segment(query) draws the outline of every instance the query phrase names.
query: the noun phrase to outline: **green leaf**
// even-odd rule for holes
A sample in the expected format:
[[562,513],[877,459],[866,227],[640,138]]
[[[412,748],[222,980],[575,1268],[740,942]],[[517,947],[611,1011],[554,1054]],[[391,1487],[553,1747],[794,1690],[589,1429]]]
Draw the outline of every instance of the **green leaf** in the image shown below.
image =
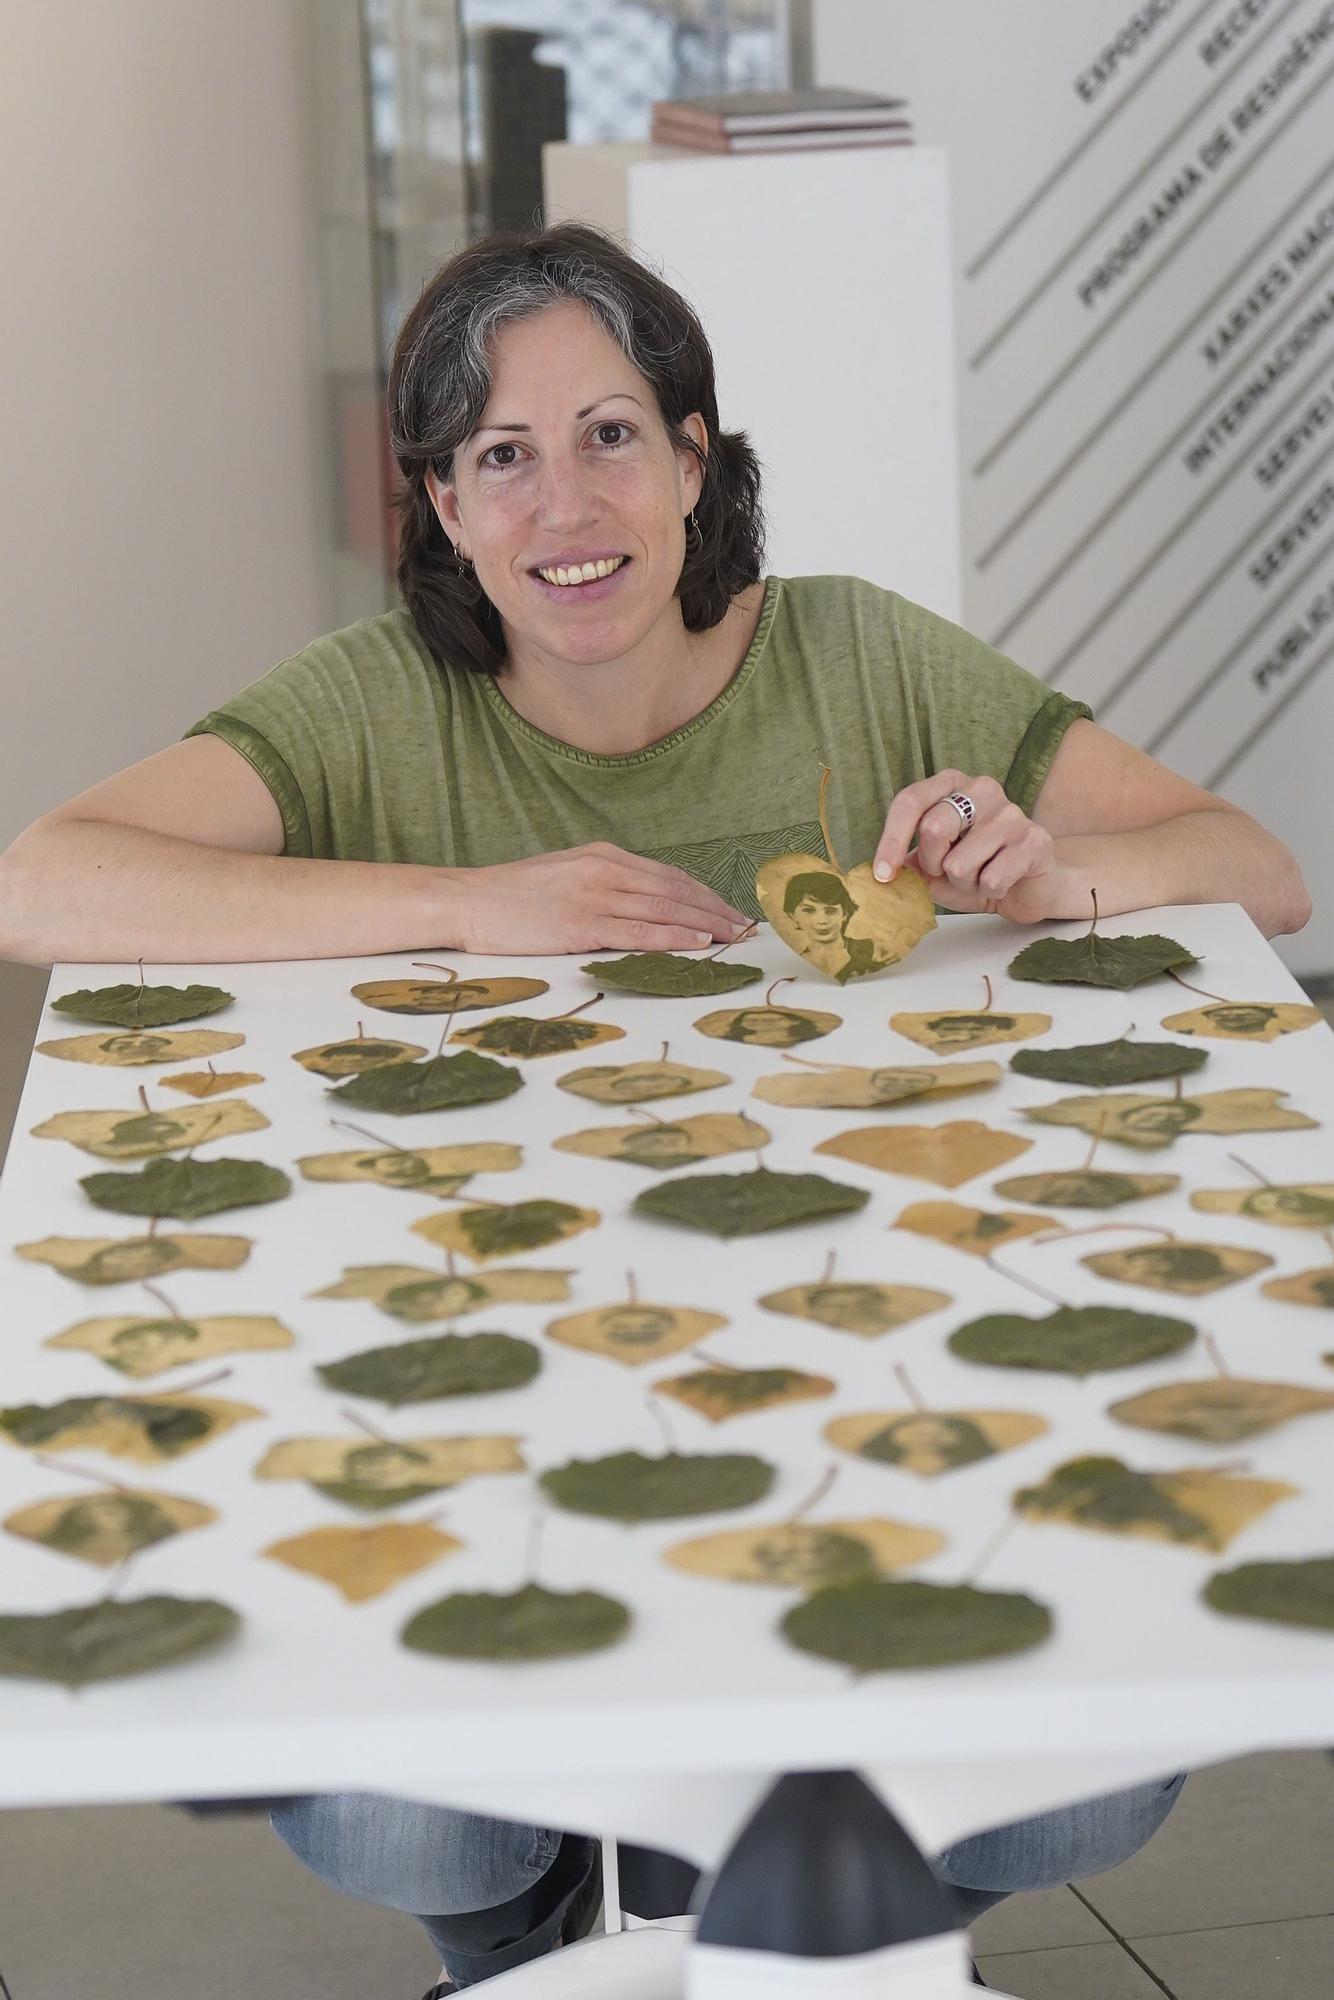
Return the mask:
[[1163,973],[1199,963],[1198,958],[1178,942],[1158,934],[1104,939],[1092,931],[1077,940],[1043,939],[1026,946],[1009,963],[1008,972],[1014,979],[1050,983],[1075,983],[1127,990]]
[[52,1405],[28,1404],[0,1409],[0,1427],[24,1448],[35,1448],[59,1438],[68,1428],[123,1416],[139,1424],[154,1450],[168,1456],[207,1436],[215,1425],[210,1413],[187,1407],[172,1407],[115,1396],[70,1397]]
[[487,1297],[486,1286],[476,1281],[454,1275],[408,1281],[392,1286],[385,1292],[381,1304],[387,1313],[410,1322],[417,1322],[455,1315]]
[[264,1203],[285,1197],[291,1190],[290,1178],[280,1170],[257,1161],[226,1159],[210,1161],[155,1159],[136,1172],[101,1172],[80,1178],[80,1186],[97,1206],[120,1213],[193,1219],[231,1209]]
[[78,989],[51,1002],[52,1009],[78,1020],[130,1029],[160,1027],[210,1015],[231,1004],[235,996],[217,987],[197,984],[182,988],[166,985],[142,985],[124,983],[95,989]]
[[516,1071],[467,1049],[453,1056],[439,1055],[419,1061],[388,1064],[354,1077],[327,1094],[340,1102],[395,1115],[441,1110],[501,1099],[523,1087],[523,1077]]
[[1095,1169],[1076,1169],[1011,1177],[995,1184],[995,1192],[1009,1199],[1016,1199],[1036,1206],[1105,1209],[1172,1190],[1180,1184],[1179,1176],[1170,1175],[1133,1175]]
[[130,1117],[118,1122],[111,1131],[109,1143],[118,1146],[158,1145],[173,1146],[188,1143],[189,1128],[178,1119],[160,1114],[149,1113]]
[[761,1167],[747,1173],[693,1176],[661,1184],[641,1192],[632,1204],[636,1211],[728,1238],[786,1227],[834,1215],[860,1211],[870,1201],[868,1192],[817,1175],[781,1173]]
[[747,1454],[666,1455],[652,1458],[636,1452],[623,1452],[595,1460],[575,1460],[541,1474],[539,1484],[557,1504],[569,1510],[626,1521],[656,1520],[726,1511],[751,1505],[769,1493],[776,1469],[762,1458]]
[[553,1592],[531,1582],[513,1593],[459,1592],[446,1597],[416,1613],[401,1630],[402,1643],[413,1650],[447,1657],[496,1661],[534,1660],[578,1655],[602,1649],[624,1638],[632,1620],[625,1604],[592,1590]]
[[1203,1588],[1202,1597],[1214,1610],[1233,1615],[1334,1632],[1334,1556],[1283,1561],[1250,1562],[1212,1575]]
[[1111,1456],[1089,1456],[1057,1466],[1042,1485],[1018,1490],[1013,1499],[1018,1512],[1053,1515],[1070,1522],[1119,1531],[1133,1530],[1145,1524],[1175,1540],[1213,1546],[1215,1537],[1209,1523],[1177,1505],[1150,1475],[1140,1473]]
[[308,1481],[313,1490],[326,1497],[363,1512],[381,1512],[429,1495],[438,1495],[441,1489],[435,1485],[409,1485],[389,1488],[356,1480],[350,1481]]
[[514,1204],[464,1209],[456,1218],[473,1249],[485,1257],[541,1247],[561,1239],[572,1225],[582,1228],[586,1212],[572,1205],[548,1198],[536,1198]]
[[1130,1366],[1182,1351],[1196,1338],[1196,1328],[1192,1323],[1122,1307],[1093,1305],[1077,1307],[1062,1306],[1040,1319],[1017,1314],[992,1313],[968,1322],[948,1338],[948,1347],[963,1359],[994,1366],[1038,1369],[1083,1376],[1104,1370]]
[[156,1595],[123,1602],[106,1600],[49,1614],[0,1614],[0,1675],[54,1681],[72,1689],[93,1681],[120,1678],[168,1665],[220,1644],[240,1631],[239,1614],[220,1601]]
[[1115,1087],[1174,1077],[1199,1070],[1209,1052],[1169,1043],[1133,1042],[1123,1037],[1119,1040],[1057,1049],[1021,1049],[1010,1058],[1010,1068],[1018,1073],[1059,1082],[1098,1087]]
[[530,1342],[497,1332],[480,1332],[468,1335],[446,1334],[363,1351],[338,1362],[318,1366],[316,1371],[327,1385],[343,1392],[370,1397],[395,1406],[450,1396],[488,1393],[521,1387],[534,1379],[541,1367],[541,1352]]
[[466,1039],[472,1046],[519,1058],[565,1053],[609,1038],[605,1024],[577,1019],[558,1017],[499,1016],[482,1026],[459,1032],[453,1039]]
[[1025,1594],[978,1590],[968,1585],[940,1585],[917,1580],[884,1579],[831,1585],[818,1590],[784,1616],[778,1629],[798,1649],[851,1667],[856,1673],[925,1668],[1003,1656],[1031,1648],[1049,1637],[1054,1623],[1049,1609]]
[[658,951],[632,954],[601,963],[583,965],[580,969],[602,985],[625,991],[655,996],[702,997],[732,991],[755,983],[765,977],[760,967],[711,959],[698,960],[672,953]]

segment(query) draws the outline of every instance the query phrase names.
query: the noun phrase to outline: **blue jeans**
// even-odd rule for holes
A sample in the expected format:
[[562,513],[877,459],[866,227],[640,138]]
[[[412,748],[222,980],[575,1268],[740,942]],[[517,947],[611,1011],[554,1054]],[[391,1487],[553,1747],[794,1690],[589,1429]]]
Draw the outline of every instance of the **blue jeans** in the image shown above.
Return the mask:
[[[454,1983],[461,1989],[544,1955],[559,1932],[570,1902],[597,1862],[597,1844],[590,1838],[371,1793],[341,1793],[292,1800],[271,1815],[271,1825],[303,1863],[332,1886],[354,1896],[411,1913],[423,1923]],[[1041,1888],[1112,1868],[1139,1849],[1167,1817],[1185,1780],[1185,1773],[1002,1826],[957,1843],[936,1858],[937,1873],[956,1888],[965,1923],[1016,1890]]]

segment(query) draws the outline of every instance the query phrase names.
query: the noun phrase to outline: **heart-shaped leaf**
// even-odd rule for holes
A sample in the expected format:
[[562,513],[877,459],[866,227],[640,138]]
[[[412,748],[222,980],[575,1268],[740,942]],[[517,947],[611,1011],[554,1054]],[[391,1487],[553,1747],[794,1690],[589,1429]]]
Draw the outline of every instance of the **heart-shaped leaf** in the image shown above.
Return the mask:
[[67,1398],[53,1405],[27,1404],[0,1409],[0,1433],[22,1449],[62,1451],[89,1449],[150,1464],[183,1455],[241,1422],[264,1415],[250,1404],[189,1395],[152,1394],[136,1398],[101,1396]]
[[480,1264],[564,1240],[598,1225],[602,1216],[596,1211],[545,1198],[536,1198],[514,1204],[488,1204],[425,1217],[412,1225],[413,1232],[444,1249],[465,1255]]
[[760,1297],[758,1304],[768,1310],[810,1320],[843,1332],[873,1339],[952,1303],[950,1295],[926,1288],[861,1281],[829,1281],[789,1288]]
[[1188,1295],[1202,1295],[1226,1287],[1272,1265],[1273,1259],[1261,1253],[1226,1246],[1176,1239],[1168,1242],[1140,1245],[1113,1252],[1097,1253],[1083,1257],[1080,1262],[1099,1275],[1121,1282]]
[[674,1398],[715,1423],[764,1409],[810,1399],[820,1399],[833,1393],[837,1385],[832,1379],[785,1367],[749,1368],[711,1367],[654,1383],[652,1392]]
[[458,1317],[497,1303],[558,1303],[568,1299],[570,1270],[506,1268],[482,1275],[445,1274],[410,1265],[370,1265],[347,1267],[343,1279],[312,1294],[316,1298],[369,1299],[389,1315],[412,1322]]
[[764,975],[759,967],[712,958],[696,958],[660,951],[650,951],[581,966],[581,970],[603,985],[617,990],[653,996],[702,997],[733,991],[760,981]]
[[293,1060],[312,1072],[329,1078],[342,1079],[394,1065],[407,1063],[428,1054],[423,1046],[403,1041],[360,1036],[343,1041],[319,1045],[294,1053]]
[[178,1160],[155,1159],[137,1173],[98,1173],[80,1178],[80,1185],[96,1206],[126,1214],[169,1216],[189,1220],[235,1208],[266,1203],[290,1195],[291,1182],[283,1171],[258,1161],[231,1159],[202,1162],[192,1159]]
[[1135,1365],[1184,1350],[1197,1337],[1192,1323],[1119,1306],[1062,1306],[1039,1318],[995,1312],[968,1322],[948,1338],[949,1349],[963,1359],[991,1366],[1047,1370],[1079,1376]]
[[246,1262],[252,1246],[249,1238],[209,1234],[78,1239],[51,1237],[29,1244],[16,1246],[16,1254],[30,1261],[45,1263],[75,1281],[91,1286],[137,1281],[185,1268],[218,1270],[236,1268]]
[[1046,1419],[1029,1412],[964,1409],[934,1410],[900,1409],[849,1414],[832,1420],[825,1426],[823,1436],[838,1448],[870,1462],[892,1466],[920,1477],[935,1477],[958,1470],[1026,1444],[1049,1430]]
[[633,1204],[635,1211],[727,1238],[793,1226],[829,1216],[857,1212],[868,1204],[868,1193],[813,1174],[780,1173],[761,1167],[748,1173],[694,1176],[661,1183],[638,1194]]
[[361,1603],[379,1596],[407,1577],[466,1547],[460,1539],[426,1522],[399,1523],[390,1522],[368,1527],[326,1526],[273,1542],[261,1551],[264,1556],[333,1585],[348,1603]]
[[1293,1496],[1298,1490],[1286,1484],[1239,1478],[1219,1472],[1140,1473],[1111,1456],[1089,1456],[1058,1466],[1040,1486],[1019,1490],[1014,1497],[1015,1511],[1032,1520],[1056,1520],[1070,1525],[1222,1551],[1240,1531],[1282,1499]]
[[183,1532],[211,1524],[219,1518],[216,1510],[199,1502],[148,1489],[108,1487],[99,1491],[65,1494],[18,1509],[3,1521],[6,1531],[51,1550],[105,1568],[113,1568],[140,1551]]
[[1221,1613],[1316,1630],[1334,1631],[1334,1556],[1281,1561],[1250,1562],[1213,1575],[1200,1593],[1207,1604]]
[[822,1141],[814,1150],[818,1153],[835,1155],[884,1172],[930,1181],[947,1188],[955,1187],[1018,1156],[1031,1147],[1032,1142],[973,1120],[959,1120],[935,1125],[879,1125],[857,1128]]
[[741,1114],[702,1114],[669,1123],[663,1121],[587,1129],[552,1141],[554,1149],[583,1156],[614,1160],[659,1172],[741,1152],[752,1152],[768,1143],[771,1135],[765,1127]]
[[750,1505],[766,1496],[775,1478],[775,1468],[762,1458],[746,1454],[685,1455],[674,1452],[652,1458],[637,1452],[622,1452],[594,1460],[575,1460],[540,1474],[539,1484],[556,1504],[568,1510],[627,1522],[665,1519],[726,1511]]
[[254,1477],[266,1480],[304,1479],[323,1494],[364,1511],[381,1511],[480,1476],[526,1471],[517,1436],[499,1435],[389,1439],[334,1437],[299,1437],[272,1444],[256,1467]]
[[995,1249],[1012,1240],[1064,1227],[1047,1218],[1014,1211],[991,1212],[951,1202],[934,1201],[911,1204],[901,1212],[893,1226],[924,1236],[971,1255],[986,1257]]
[[521,1060],[564,1054],[603,1042],[624,1037],[625,1030],[609,1022],[596,1022],[570,1017],[538,1017],[505,1015],[473,1028],[456,1030],[450,1037],[451,1042],[462,1041],[475,1048]]
[[198,1100],[210,1099],[243,1088],[262,1083],[266,1080],[262,1074],[251,1072],[219,1072],[214,1070],[175,1073],[161,1079],[162,1087],[183,1093]]
[[58,1113],[32,1129],[32,1136],[66,1141],[95,1156],[111,1160],[144,1158],[176,1151],[267,1128],[270,1122],[262,1112],[243,1100],[233,1099],[221,1104],[183,1108],[171,1114],[129,1114],[111,1111],[77,1111]]
[[100,1066],[123,1067],[169,1063],[187,1059],[209,1058],[241,1047],[245,1038],[242,1034],[203,1030],[145,1032],[136,1030],[120,1034],[79,1035],[38,1043],[37,1052],[60,1059]]
[[1117,1040],[1056,1049],[1020,1050],[1010,1058],[1010,1069],[1023,1075],[1079,1085],[1108,1088],[1166,1079],[1194,1072],[1207,1060],[1207,1052],[1168,1043],[1135,1042],[1123,1037]]
[[400,1014],[427,1016],[485,1009],[513,1004],[543,995],[550,990],[546,981],[524,977],[461,980],[460,979],[415,981],[408,979],[369,982],[353,986],[351,992],[358,999],[377,1010]]
[[95,989],[79,989],[51,1001],[52,1010],[79,1020],[130,1029],[156,1028],[210,1015],[231,1004],[235,996],[215,986],[192,984],[185,988],[166,985],[140,985],[124,983]]
[[395,1115],[436,1111],[503,1099],[524,1086],[520,1072],[467,1049],[452,1056],[438,1055],[419,1062],[391,1063],[354,1076],[328,1094],[339,1102]]
[[1180,1186],[1180,1177],[1173,1175],[1133,1175],[1095,1169],[1075,1169],[1012,1177],[995,1184],[995,1192],[1007,1198],[1049,1207],[1105,1209],[1169,1192]]
[[513,1593],[459,1592],[419,1611],[402,1629],[402,1643],[410,1649],[444,1657],[498,1662],[536,1660],[574,1656],[600,1650],[621,1640],[630,1628],[631,1614],[622,1602],[595,1591],[554,1592],[531,1582]]
[[166,1316],[146,1317],[122,1315],[85,1320],[44,1340],[43,1345],[57,1350],[70,1349],[90,1352],[121,1373],[140,1380],[180,1365],[226,1354],[291,1348],[295,1337],[278,1319],[266,1316],[225,1315],[186,1320]]
[[828,1585],[856,1582],[894,1573],[939,1553],[946,1545],[946,1537],[936,1529],[911,1526],[878,1516],[816,1524],[789,1522],[764,1527],[723,1532],[680,1543],[664,1551],[664,1560],[675,1569],[727,1581],[809,1591]]
[[988,1008],[980,1011],[944,1010],[932,1013],[906,1012],[892,1014],[889,1025],[893,1031],[935,1053],[943,1054],[1032,1038],[1048,1031],[1052,1025],[1052,1016],[1039,1013],[1009,1013]]
[[1209,1444],[1232,1444],[1267,1432],[1302,1414],[1334,1410],[1334,1393],[1287,1384],[1227,1376],[1179,1383],[1154,1389],[1111,1405],[1107,1414],[1132,1427],[1184,1436]]
[[818,1590],[783,1617],[779,1630],[799,1650],[848,1666],[857,1674],[960,1664],[1022,1652],[1048,1639],[1054,1626],[1051,1612],[1039,1602],[1022,1593],[977,1590],[969,1585],[942,1585],[904,1578],[832,1585]]
[[235,1610],[215,1600],[156,1595],[128,1601],[107,1601],[46,1614],[0,1614],[0,1675],[54,1681],[74,1690],[94,1681],[125,1677],[173,1664],[216,1646],[238,1634],[242,1622]]
[[342,1392],[372,1398],[394,1406],[452,1396],[495,1393],[524,1386],[536,1377],[542,1365],[539,1350],[531,1343],[496,1331],[467,1335],[445,1334],[362,1351],[338,1362],[318,1366],[316,1372],[327,1385]]
[[1007,972],[1015,979],[1048,983],[1072,983],[1127,990],[1166,972],[1199,963],[1197,956],[1175,940],[1156,934],[1114,937],[1098,936],[1096,901],[1094,920],[1089,932],[1076,940],[1042,939],[1027,946],[1010,961]]
[[785,1049],[826,1036],[842,1024],[842,1017],[823,1011],[766,1004],[715,1011],[695,1021],[695,1030],[711,1038],[733,1041],[747,1045]]
[[397,1147],[331,1153],[299,1158],[296,1163],[301,1175],[312,1182],[342,1184],[369,1182],[388,1189],[443,1197],[458,1192],[474,1174],[513,1171],[521,1165],[522,1151],[517,1145],[495,1142],[477,1143],[412,1149]]
[[692,1094],[726,1085],[732,1080],[723,1073],[663,1060],[619,1065],[600,1065],[571,1071],[556,1079],[558,1088],[592,1101],[611,1104],[648,1102],[678,1095]]
[[1269,1280],[1261,1288],[1266,1296],[1312,1307],[1329,1309],[1334,1308],[1334,1265],[1313,1268],[1288,1277]]
[[828,860],[802,852],[767,860],[758,871],[756,893],[762,910],[783,942],[816,969],[843,984],[902,961],[936,925],[934,905],[926,883],[913,867],[904,867],[890,884],[876,881],[869,862],[843,873]]
[[691,1347],[708,1334],[728,1324],[724,1316],[685,1307],[667,1306],[634,1299],[552,1321],[545,1330],[548,1337],[567,1347],[608,1357],[634,1367]]
[[1202,1212],[1240,1214],[1252,1219],[1286,1227],[1326,1230],[1334,1225],[1334,1183],[1297,1183],[1293,1184],[1268,1184],[1254,1189],[1232,1190],[1196,1190],[1190,1195],[1191,1205]]
[[757,1080],[752,1094],[765,1101],[793,1107],[870,1109],[892,1106],[905,1101],[946,1096],[992,1086],[1002,1080],[999,1066],[992,1062],[945,1065],[912,1065],[874,1068],[836,1067],[803,1073],[789,1072]]
[[1067,1098],[1045,1107],[1027,1108],[1024,1115],[1035,1122],[1076,1127],[1098,1137],[1141,1148],[1158,1148],[1168,1145],[1183,1133],[1213,1134],[1261,1131],[1313,1129],[1318,1122],[1299,1112],[1281,1108],[1279,1101],[1288,1093],[1269,1089],[1239,1089],[1206,1094],[1169,1098],[1123,1093]]
[[1165,1018],[1160,1025],[1174,1032],[1218,1039],[1269,1043],[1281,1035],[1302,1031],[1320,1024],[1324,1017],[1319,1007],[1303,1004],[1260,1001],[1222,1001],[1214,1005],[1187,1010]]

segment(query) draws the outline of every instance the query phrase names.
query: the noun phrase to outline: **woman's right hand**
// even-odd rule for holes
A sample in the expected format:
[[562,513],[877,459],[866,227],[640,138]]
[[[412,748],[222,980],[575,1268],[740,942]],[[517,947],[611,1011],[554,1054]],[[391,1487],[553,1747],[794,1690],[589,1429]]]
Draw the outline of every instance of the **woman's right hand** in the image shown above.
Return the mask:
[[601,950],[692,950],[716,942],[730,942],[751,926],[751,919],[678,868],[633,854],[608,843],[599,842],[493,866],[445,870],[448,946],[472,952],[531,955]]

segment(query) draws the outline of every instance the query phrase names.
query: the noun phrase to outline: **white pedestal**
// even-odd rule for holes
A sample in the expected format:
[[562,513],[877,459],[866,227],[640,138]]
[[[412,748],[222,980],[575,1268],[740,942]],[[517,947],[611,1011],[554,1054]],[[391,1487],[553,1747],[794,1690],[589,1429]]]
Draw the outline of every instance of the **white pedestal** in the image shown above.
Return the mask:
[[556,145],[543,148],[547,220],[582,219],[623,235],[633,252],[657,268],[698,310],[716,358],[720,426],[746,431],[762,463],[768,532],[767,568],[782,574],[855,573],[957,619],[960,611],[960,538],[947,173],[943,150],[923,147],[846,149],[732,158],[644,144]]

